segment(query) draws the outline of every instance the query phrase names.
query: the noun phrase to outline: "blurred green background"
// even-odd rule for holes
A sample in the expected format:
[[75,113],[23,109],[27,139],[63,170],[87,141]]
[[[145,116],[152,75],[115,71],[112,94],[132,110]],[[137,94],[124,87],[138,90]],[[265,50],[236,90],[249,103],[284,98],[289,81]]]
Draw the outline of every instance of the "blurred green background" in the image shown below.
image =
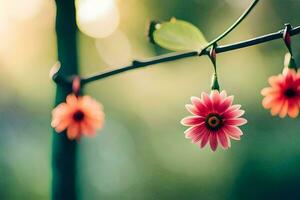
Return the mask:
[[[300,199],[300,125],[298,119],[281,119],[270,116],[269,112],[262,108],[260,90],[267,85],[267,77],[281,72],[286,48],[282,40],[278,40],[257,46],[218,55],[219,78],[222,89],[235,96],[235,102],[243,105],[249,123],[243,127],[244,135],[241,141],[232,143],[232,148],[226,151],[219,150],[213,154],[208,147],[202,150],[183,137],[184,127],[178,122],[188,114],[183,105],[190,102],[190,96],[199,96],[202,91],[209,91],[211,75],[213,69],[208,57],[192,58],[156,65],[95,82],[86,87],[86,93],[94,97],[104,105],[106,116],[106,126],[94,139],[84,138],[79,142],[78,169],[80,199],[133,200],[203,199],[207,200],[264,199]],[[49,70],[56,61],[55,10],[55,2],[51,0],[0,0],[0,138],[0,200],[23,199],[41,200],[50,198],[51,167],[50,169],[51,143],[50,113],[53,106],[55,86],[48,76]],[[82,32],[78,35],[81,74],[86,75],[128,64],[134,58],[147,58],[167,52],[149,43],[146,37],[146,25],[151,19],[168,20],[172,17],[189,21],[200,28],[209,41],[225,30],[238,17],[251,1],[229,0],[120,0],[115,2],[114,16],[119,15],[114,22],[108,22],[107,26],[115,26],[106,38],[93,38]],[[295,26],[300,25],[300,1],[292,0],[262,0],[245,21],[220,44],[226,44],[254,37],[281,29],[284,23],[289,22]],[[85,23],[84,18],[81,25],[82,31],[95,29],[106,30],[110,29]],[[299,35],[292,38],[295,54],[300,55]],[[88,18],[99,11],[106,12],[95,4]],[[88,0],[77,0],[79,9],[80,3]],[[106,17],[107,21],[114,18]]]

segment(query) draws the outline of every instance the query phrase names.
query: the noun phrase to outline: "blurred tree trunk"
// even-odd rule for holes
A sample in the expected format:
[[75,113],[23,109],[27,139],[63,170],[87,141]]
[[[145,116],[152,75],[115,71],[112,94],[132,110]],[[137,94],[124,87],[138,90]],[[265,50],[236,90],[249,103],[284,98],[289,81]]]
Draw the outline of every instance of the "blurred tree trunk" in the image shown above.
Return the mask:
[[[54,131],[53,137],[52,152],[52,200],[77,200],[76,190],[76,150],[77,142],[68,140],[65,133],[58,134]],[[57,39],[58,59],[61,63],[61,68],[59,73],[66,76],[71,75],[78,74],[77,52],[76,35],[77,31],[75,13],[75,9],[74,0],[56,0],[57,8],[56,27]],[[71,87],[63,87],[58,85],[57,87],[55,105],[65,101],[66,97],[71,91]]]

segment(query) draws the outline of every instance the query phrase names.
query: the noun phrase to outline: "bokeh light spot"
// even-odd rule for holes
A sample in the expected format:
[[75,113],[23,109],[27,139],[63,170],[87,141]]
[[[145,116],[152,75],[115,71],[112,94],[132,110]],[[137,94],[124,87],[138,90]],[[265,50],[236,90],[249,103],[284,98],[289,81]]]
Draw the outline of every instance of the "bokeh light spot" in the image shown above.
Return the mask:
[[77,23],[80,30],[84,33],[91,37],[98,38],[103,38],[108,36],[114,32],[117,28],[119,24],[120,17],[118,8],[115,0],[76,0],[77,16]]
[[117,67],[121,65],[129,64],[132,56],[131,55],[131,46],[129,41],[127,37],[124,33],[119,30],[118,30],[113,33],[113,34],[106,38],[98,39],[96,41],[96,46],[97,50],[104,62],[111,66],[113,66]]

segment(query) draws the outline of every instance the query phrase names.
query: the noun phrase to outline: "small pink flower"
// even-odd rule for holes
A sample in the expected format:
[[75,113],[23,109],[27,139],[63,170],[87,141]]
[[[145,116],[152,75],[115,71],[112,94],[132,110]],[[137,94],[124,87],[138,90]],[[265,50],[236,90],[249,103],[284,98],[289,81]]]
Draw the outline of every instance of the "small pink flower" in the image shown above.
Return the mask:
[[300,72],[297,72],[293,69],[285,68],[282,74],[275,76],[270,76],[269,81],[271,87],[264,88],[261,92],[262,95],[265,96],[262,102],[263,107],[266,109],[270,109],[273,116],[278,115],[282,118],[288,115],[292,118],[296,118],[299,114],[300,98]]
[[80,96],[78,97],[73,94],[69,94],[66,99],[66,102],[58,105],[52,112],[52,120],[51,125],[58,133],[62,132],[66,130],[67,135],[70,140],[79,139],[82,135],[91,136],[95,135],[97,129],[103,128],[104,118],[104,114],[102,110],[102,105],[93,99],[89,96]]
[[185,126],[190,126],[190,128],[185,131],[186,138],[190,138],[192,141],[192,143],[199,143],[200,147],[201,148],[205,147],[208,142],[209,142],[211,148],[214,152],[217,148],[219,142],[223,149],[227,149],[231,146],[230,139],[231,138],[235,140],[240,140],[240,136],[244,133],[237,127],[247,123],[247,120],[240,117],[244,114],[244,110],[240,110],[241,105],[232,105],[233,100],[233,96],[228,96],[224,90],[220,94],[218,90],[214,90],[209,94],[202,92],[201,99],[197,97],[191,97],[192,106],[191,104],[186,105],[187,110],[194,115],[182,119],[181,123]]

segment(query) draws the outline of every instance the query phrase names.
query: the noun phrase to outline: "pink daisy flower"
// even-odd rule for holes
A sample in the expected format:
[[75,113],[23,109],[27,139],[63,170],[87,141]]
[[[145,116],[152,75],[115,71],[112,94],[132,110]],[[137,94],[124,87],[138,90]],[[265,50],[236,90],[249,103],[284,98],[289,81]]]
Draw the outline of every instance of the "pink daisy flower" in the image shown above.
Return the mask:
[[240,110],[241,105],[232,105],[233,100],[233,96],[228,96],[224,90],[220,93],[216,90],[212,90],[210,95],[202,91],[201,98],[196,97],[191,98],[192,105],[186,105],[187,110],[193,115],[182,119],[181,123],[185,126],[190,126],[190,128],[185,131],[186,138],[190,138],[192,141],[192,143],[199,143],[200,148],[204,148],[209,141],[209,143],[211,148],[214,152],[217,148],[220,142],[222,149],[228,149],[231,145],[230,138],[236,140],[240,140],[240,136],[244,133],[237,127],[247,123],[247,120],[240,117],[244,114],[244,110]]
[[83,135],[89,136],[93,136],[96,134],[96,130],[102,128],[104,123],[104,114],[102,110],[102,105],[95,100],[88,96],[76,96],[73,94],[69,94],[66,99],[66,102],[59,104],[52,112],[52,118],[51,127],[55,128],[56,132],[60,133],[66,130],[67,136],[70,140],[79,139]]
[[299,114],[300,98],[300,72],[297,72],[293,69],[285,68],[282,74],[275,76],[271,76],[269,79],[270,87],[267,87],[262,90],[261,93],[264,97],[262,104],[265,109],[270,109],[271,115],[278,115],[282,118],[288,115],[292,118],[296,118]]

